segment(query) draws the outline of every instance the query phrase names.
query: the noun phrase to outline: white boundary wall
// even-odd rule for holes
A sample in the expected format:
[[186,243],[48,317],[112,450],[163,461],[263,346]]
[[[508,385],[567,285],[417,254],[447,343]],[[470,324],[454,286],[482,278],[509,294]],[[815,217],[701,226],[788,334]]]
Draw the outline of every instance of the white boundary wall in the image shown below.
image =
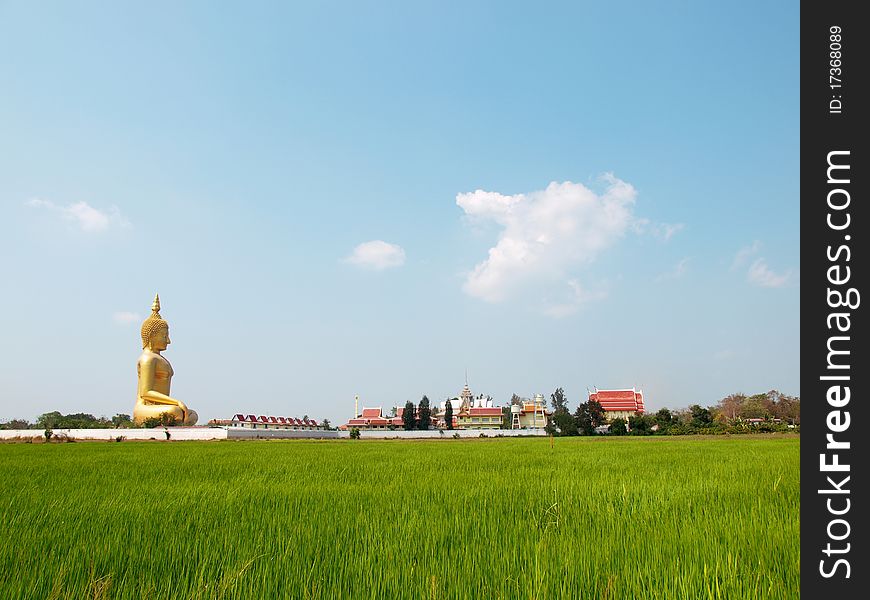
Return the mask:
[[[170,433],[169,441],[222,440],[287,439],[346,439],[350,437],[350,431],[298,430],[198,427],[172,427],[168,428],[132,429],[53,429],[53,435],[59,438],[66,437],[77,440],[114,440],[119,437],[128,440],[149,440],[166,441],[166,431]],[[545,430],[541,429],[510,430],[500,429],[481,430],[466,429],[462,430],[430,430],[426,431],[412,430],[360,430],[361,439],[452,439],[456,436],[461,438],[546,436]],[[44,438],[44,429],[28,429],[26,430],[0,430],[0,440],[35,438]]]
[[[500,437],[518,437],[547,436],[546,432],[542,429],[459,429],[455,430],[430,430],[426,431],[414,430],[360,430],[360,439],[452,439],[456,433],[461,438]],[[342,437],[349,437],[349,432],[342,431]]]
[[[53,437],[66,437],[77,440],[113,440],[119,437],[129,440],[167,440],[164,428],[134,429],[127,429],[102,428],[98,429],[52,429]],[[170,433],[170,440],[205,440],[228,439],[226,430],[218,428],[195,428],[173,427],[165,429]],[[44,429],[29,429],[27,430],[0,430],[0,439],[29,438],[44,438]]]
[[230,428],[229,428],[225,430],[227,433],[227,439],[295,439],[337,439],[342,436],[339,431],[314,430],[293,430],[271,429]]
[[[120,437],[126,440],[152,440],[167,441],[166,433],[168,430],[170,441],[218,440],[235,439],[308,439],[337,438],[341,437],[339,431],[307,430],[292,430],[268,429],[258,430],[238,428],[191,427],[169,427],[171,428],[127,429],[53,429],[53,436],[60,438],[65,437],[77,440],[114,440]],[[26,430],[0,430],[0,440],[9,439],[44,438],[44,430],[38,429]]]

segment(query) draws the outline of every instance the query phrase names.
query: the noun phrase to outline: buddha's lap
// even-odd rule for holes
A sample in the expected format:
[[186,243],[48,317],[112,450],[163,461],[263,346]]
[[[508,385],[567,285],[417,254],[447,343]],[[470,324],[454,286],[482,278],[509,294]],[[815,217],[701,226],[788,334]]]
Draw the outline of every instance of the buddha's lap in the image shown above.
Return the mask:
[[134,409],[134,414],[142,415],[159,416],[163,413],[169,413],[179,418],[183,418],[183,412],[180,407],[173,405],[150,404],[138,403]]

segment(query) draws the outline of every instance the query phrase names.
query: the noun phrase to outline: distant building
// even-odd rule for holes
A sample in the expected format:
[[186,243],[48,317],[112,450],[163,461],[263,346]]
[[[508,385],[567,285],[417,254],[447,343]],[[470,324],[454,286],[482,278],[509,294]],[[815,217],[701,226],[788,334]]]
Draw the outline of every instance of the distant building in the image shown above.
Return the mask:
[[543,394],[536,394],[532,400],[524,399],[518,404],[511,404],[511,429],[542,429],[546,427],[553,412],[546,409],[546,402]]
[[643,392],[634,388],[626,389],[600,390],[596,387],[594,392],[590,392],[588,397],[589,401],[594,400],[600,403],[605,411],[605,415],[608,421],[612,421],[617,418],[627,419],[639,413],[644,414]]
[[[436,429],[447,429],[446,410],[449,403],[452,409],[452,429],[499,429],[506,427],[503,409],[494,405],[493,397],[482,394],[475,396],[466,383],[458,396],[450,397],[431,407],[432,426]],[[384,416],[382,407],[365,408],[338,428],[342,430],[356,429],[363,430],[385,430],[402,429],[404,425],[403,421],[404,407],[395,408],[396,416]],[[527,400],[512,410],[513,428],[524,429],[545,429],[552,412],[546,410],[544,396],[538,393],[533,400]],[[419,418],[419,406],[415,415]],[[355,412],[358,411],[358,402],[355,406]]]
[[454,419],[454,429],[498,429],[502,428],[502,409],[498,407],[472,407],[467,410],[461,412]]
[[209,426],[258,429],[312,430],[321,430],[325,428],[313,419],[276,416],[270,416],[262,415],[258,416],[251,414],[247,415],[239,413],[233,416],[232,419],[214,419],[208,422]]
[[447,398],[436,407],[433,420],[437,428],[448,428],[445,418],[448,402],[451,406],[453,415],[453,429],[499,429],[502,425],[502,409],[494,405],[492,397],[482,394],[475,396],[471,391],[466,381],[465,385],[458,396]]
[[494,406],[492,397],[481,394],[475,397],[466,383],[458,396],[447,398],[438,405],[433,419],[437,427],[446,429],[447,425],[445,419],[446,410],[448,402],[452,408],[454,429],[501,429],[502,417],[502,409]]
[[361,413],[349,420],[347,424],[341,428],[373,429],[376,430],[380,429],[401,428],[403,424],[400,417],[387,417],[382,414],[382,407],[366,408],[364,407]]
[[[347,423],[338,428],[342,430],[347,430],[353,428],[364,430],[387,430],[404,429],[403,417],[404,413],[404,407],[395,408],[396,416],[384,416],[382,407],[366,408],[364,407],[359,415],[355,418],[350,419]],[[419,418],[419,406],[415,410],[415,418]]]

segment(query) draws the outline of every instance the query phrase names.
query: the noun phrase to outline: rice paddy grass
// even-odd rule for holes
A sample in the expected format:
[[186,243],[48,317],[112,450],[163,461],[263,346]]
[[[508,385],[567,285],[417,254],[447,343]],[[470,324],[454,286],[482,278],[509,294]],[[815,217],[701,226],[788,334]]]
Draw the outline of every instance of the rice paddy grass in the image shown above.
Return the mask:
[[770,435],[703,438],[546,438],[414,441],[382,440],[0,444],[2,535],[0,542],[0,598],[561,598],[618,599],[799,598],[799,437]]

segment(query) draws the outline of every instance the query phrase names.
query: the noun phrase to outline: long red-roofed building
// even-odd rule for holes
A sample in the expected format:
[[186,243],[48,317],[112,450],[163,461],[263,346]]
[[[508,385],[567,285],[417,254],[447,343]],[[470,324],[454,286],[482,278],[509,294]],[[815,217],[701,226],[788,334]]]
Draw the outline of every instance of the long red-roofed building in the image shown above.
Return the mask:
[[644,413],[643,392],[634,388],[624,389],[600,390],[596,387],[594,392],[590,392],[588,398],[590,401],[595,400],[601,404],[609,421],[619,418],[628,419],[629,417]]
[[352,428],[363,429],[387,429],[391,426],[397,429],[403,427],[402,414],[405,408],[399,408],[396,417],[390,417],[382,415],[382,407],[368,408],[364,407],[360,415],[355,418],[350,419],[345,425],[340,426],[340,429],[348,429]]
[[304,430],[319,430],[325,428],[313,419],[278,416],[271,416],[237,413],[230,419],[213,419],[207,423],[211,426],[221,426],[238,427],[256,429],[281,429]]

